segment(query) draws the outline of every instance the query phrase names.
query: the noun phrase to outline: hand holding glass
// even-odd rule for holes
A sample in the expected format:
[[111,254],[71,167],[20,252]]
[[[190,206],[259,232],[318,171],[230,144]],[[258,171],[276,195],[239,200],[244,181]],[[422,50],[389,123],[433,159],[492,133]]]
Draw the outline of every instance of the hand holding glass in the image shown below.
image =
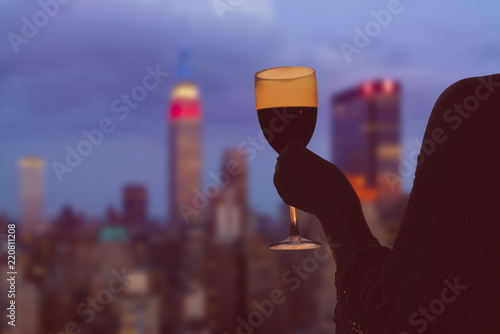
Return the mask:
[[[255,73],[255,98],[259,122],[268,142],[276,152],[280,153],[287,143],[293,141],[307,145],[312,137],[316,123],[318,102],[316,77],[314,69],[304,67],[276,67]],[[318,243],[301,237],[297,224],[295,207],[290,206],[290,234],[288,238],[270,246],[271,249],[280,250],[313,249],[322,246]]]

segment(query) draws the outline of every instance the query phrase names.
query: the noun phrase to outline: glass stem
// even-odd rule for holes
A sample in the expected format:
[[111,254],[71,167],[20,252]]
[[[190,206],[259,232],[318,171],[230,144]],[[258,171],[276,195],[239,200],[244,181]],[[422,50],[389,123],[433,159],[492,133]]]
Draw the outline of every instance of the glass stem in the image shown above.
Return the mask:
[[290,207],[290,237],[295,236],[300,236],[299,231],[298,225],[297,224],[296,211],[295,207],[291,206]]

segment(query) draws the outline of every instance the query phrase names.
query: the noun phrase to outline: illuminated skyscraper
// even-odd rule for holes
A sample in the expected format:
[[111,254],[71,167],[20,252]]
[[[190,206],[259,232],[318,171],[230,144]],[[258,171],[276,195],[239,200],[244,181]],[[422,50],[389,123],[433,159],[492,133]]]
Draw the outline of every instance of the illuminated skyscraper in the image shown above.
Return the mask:
[[34,157],[23,157],[19,160],[19,164],[21,171],[21,222],[23,235],[31,235],[36,234],[42,231],[44,227],[43,206],[43,202],[44,182],[43,184],[44,161],[42,158]]
[[182,222],[193,222],[199,220],[199,209],[194,206],[196,190],[201,189],[201,109],[199,92],[196,84],[190,80],[190,70],[187,64],[187,49],[182,49],[179,71],[180,82],[175,86],[171,94],[171,100],[168,112],[170,153],[169,160],[170,168],[169,183],[170,205],[169,204],[171,222],[175,223]]
[[333,160],[348,177],[359,196],[361,200],[369,200],[381,197],[396,197],[400,195],[401,184],[394,176],[398,176],[399,158],[401,153],[400,134],[400,86],[398,82],[391,80],[383,80],[381,81],[365,82],[361,85],[333,96]]
[[123,188],[123,193],[122,197],[123,205],[124,221],[126,225],[131,227],[141,225],[147,221],[147,190],[145,186],[141,185],[128,185]]

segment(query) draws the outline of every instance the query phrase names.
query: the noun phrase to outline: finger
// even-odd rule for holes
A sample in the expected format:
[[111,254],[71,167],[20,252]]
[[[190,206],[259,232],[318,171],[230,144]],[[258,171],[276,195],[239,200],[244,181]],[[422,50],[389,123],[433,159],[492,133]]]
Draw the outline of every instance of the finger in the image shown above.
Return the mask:
[[286,205],[297,205],[297,200],[295,200],[294,192],[297,191],[291,187],[290,187],[286,185],[283,185],[279,187],[276,187],[278,194]]
[[294,187],[290,187],[285,185],[278,190],[279,195],[285,204],[293,206],[297,208],[306,212],[312,213],[313,210],[312,200],[305,197],[298,191]]
[[287,183],[286,179],[287,179],[286,175],[284,173],[280,173],[279,171],[275,173],[273,179],[273,183],[274,185],[277,189],[280,188]]
[[286,163],[295,161],[305,154],[308,151],[304,145],[297,142],[288,142],[281,152],[278,158],[278,162]]

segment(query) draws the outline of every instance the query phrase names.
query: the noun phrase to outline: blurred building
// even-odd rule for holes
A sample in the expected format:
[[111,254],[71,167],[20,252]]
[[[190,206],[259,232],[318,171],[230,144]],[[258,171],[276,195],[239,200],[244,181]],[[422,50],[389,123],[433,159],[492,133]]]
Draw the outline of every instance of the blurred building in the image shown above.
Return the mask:
[[402,185],[399,176],[399,160],[401,153],[401,109],[400,105],[401,89],[399,82],[388,79],[383,80],[367,81],[358,86],[335,95],[332,100],[333,124],[333,160],[346,175],[360,198],[365,216],[374,235],[383,245],[392,246],[398,230],[407,195],[402,193]]
[[279,291],[285,294],[290,291],[288,286],[283,278],[284,270],[284,263],[283,258],[278,255],[290,255],[295,252],[281,252],[271,251],[267,242],[258,234],[250,232],[240,241],[242,250],[243,262],[243,271],[241,274],[242,296],[238,299],[243,302],[243,312],[240,312],[237,321],[238,327],[236,327],[229,333],[250,332],[256,334],[279,333],[297,333],[292,323],[293,310],[298,305],[288,300],[281,304],[275,304],[272,306],[273,310],[262,311],[262,304],[268,304],[273,294],[277,291]]
[[42,231],[44,227],[43,198],[44,190],[44,166],[45,162],[42,158],[34,157],[22,157],[19,161],[19,166],[21,170],[21,222],[23,235],[31,235],[36,234]]
[[122,219],[122,218],[119,212],[111,205],[109,205],[106,210],[105,217],[105,222],[108,224],[113,225],[117,225],[121,223]]
[[123,218],[125,225],[131,227],[135,226],[139,226],[143,224],[147,221],[147,188],[142,185],[126,185],[123,189],[122,197],[123,213]]
[[231,243],[238,239],[248,228],[248,202],[247,204],[248,173],[247,162],[244,155],[238,149],[230,149],[225,152],[223,157],[221,169],[218,173],[211,173],[211,177],[220,189],[219,195],[214,201],[214,211],[213,224],[211,224],[210,234],[214,235],[217,240],[224,243]]
[[127,287],[127,295],[119,296],[118,300],[120,317],[118,334],[135,333],[160,334],[160,322],[161,306],[160,297],[153,294],[151,290],[150,281],[150,272],[143,270],[131,272],[130,276],[133,277]]
[[75,213],[71,205],[64,205],[61,210],[59,215],[52,223],[49,229],[50,233],[58,235],[60,243],[57,244],[60,244],[69,242],[73,242],[78,236],[76,235],[77,229],[81,227],[84,223],[83,216],[75,214]]
[[170,169],[169,173],[170,219],[172,223],[191,222],[199,219],[199,208],[195,208],[195,189],[201,190],[201,106],[199,93],[197,85],[190,80],[191,76],[187,61],[188,52],[186,48],[182,50],[179,71],[180,82],[174,88],[170,97],[170,105],[168,110],[170,155],[169,160]]
[[208,207],[208,200],[204,194],[201,181],[201,103],[198,87],[192,79],[190,68],[188,64],[188,47],[183,47],[181,51],[180,60],[178,71],[179,81],[173,89],[170,98],[170,104],[168,112],[169,128],[169,206],[171,233],[178,239],[171,241],[178,244],[174,258],[169,261],[171,266],[167,282],[171,283],[170,290],[167,295],[167,308],[170,312],[168,328],[174,332],[195,333],[206,328],[205,319],[206,308],[205,297],[205,288],[201,281],[201,274],[205,245],[206,227],[201,221],[201,212]]
[[218,187],[218,195],[212,199],[206,220],[207,231],[205,245],[205,255],[203,263],[203,284],[205,288],[204,298],[206,305],[206,310],[204,316],[207,330],[214,333],[234,332],[238,324],[236,319],[246,313],[246,262],[242,239],[245,234],[248,219],[247,186],[247,165],[245,157],[236,149],[225,150],[221,163],[221,168],[216,172],[209,172],[210,182]]
[[367,81],[356,87],[334,95],[332,100],[333,124],[333,160],[346,175],[358,194],[361,200],[372,200],[378,197],[399,197],[401,190],[401,184],[393,180],[389,183],[388,175],[398,175],[399,157],[401,153],[400,132],[400,84],[396,81],[387,79],[376,81]]
[[205,225],[201,223],[193,222],[188,225],[184,225],[183,235],[182,239],[178,241],[180,243],[176,256],[179,260],[178,265],[176,285],[170,287],[176,291],[170,300],[171,308],[171,312],[176,315],[172,319],[172,328],[176,331],[181,331],[187,333],[196,333],[201,329],[206,328],[206,287],[203,283],[202,278],[203,263],[206,255],[206,238]]
[[31,282],[23,282],[18,278],[17,286],[16,301],[17,310],[16,315],[17,321],[13,333],[19,334],[34,333],[38,333],[40,330],[40,296],[41,294],[38,288]]
[[120,298],[119,302],[120,314],[120,318],[118,334],[138,333],[151,334],[159,334],[160,307],[159,298],[154,296],[127,296],[129,297]]
[[90,283],[91,292],[96,293],[101,289],[106,287],[110,278],[113,277],[112,272],[124,270],[128,272],[135,267],[135,263],[129,239],[129,234],[125,228],[118,226],[104,226],[99,231],[97,243],[94,247],[90,260],[91,267],[93,272],[98,273]]

